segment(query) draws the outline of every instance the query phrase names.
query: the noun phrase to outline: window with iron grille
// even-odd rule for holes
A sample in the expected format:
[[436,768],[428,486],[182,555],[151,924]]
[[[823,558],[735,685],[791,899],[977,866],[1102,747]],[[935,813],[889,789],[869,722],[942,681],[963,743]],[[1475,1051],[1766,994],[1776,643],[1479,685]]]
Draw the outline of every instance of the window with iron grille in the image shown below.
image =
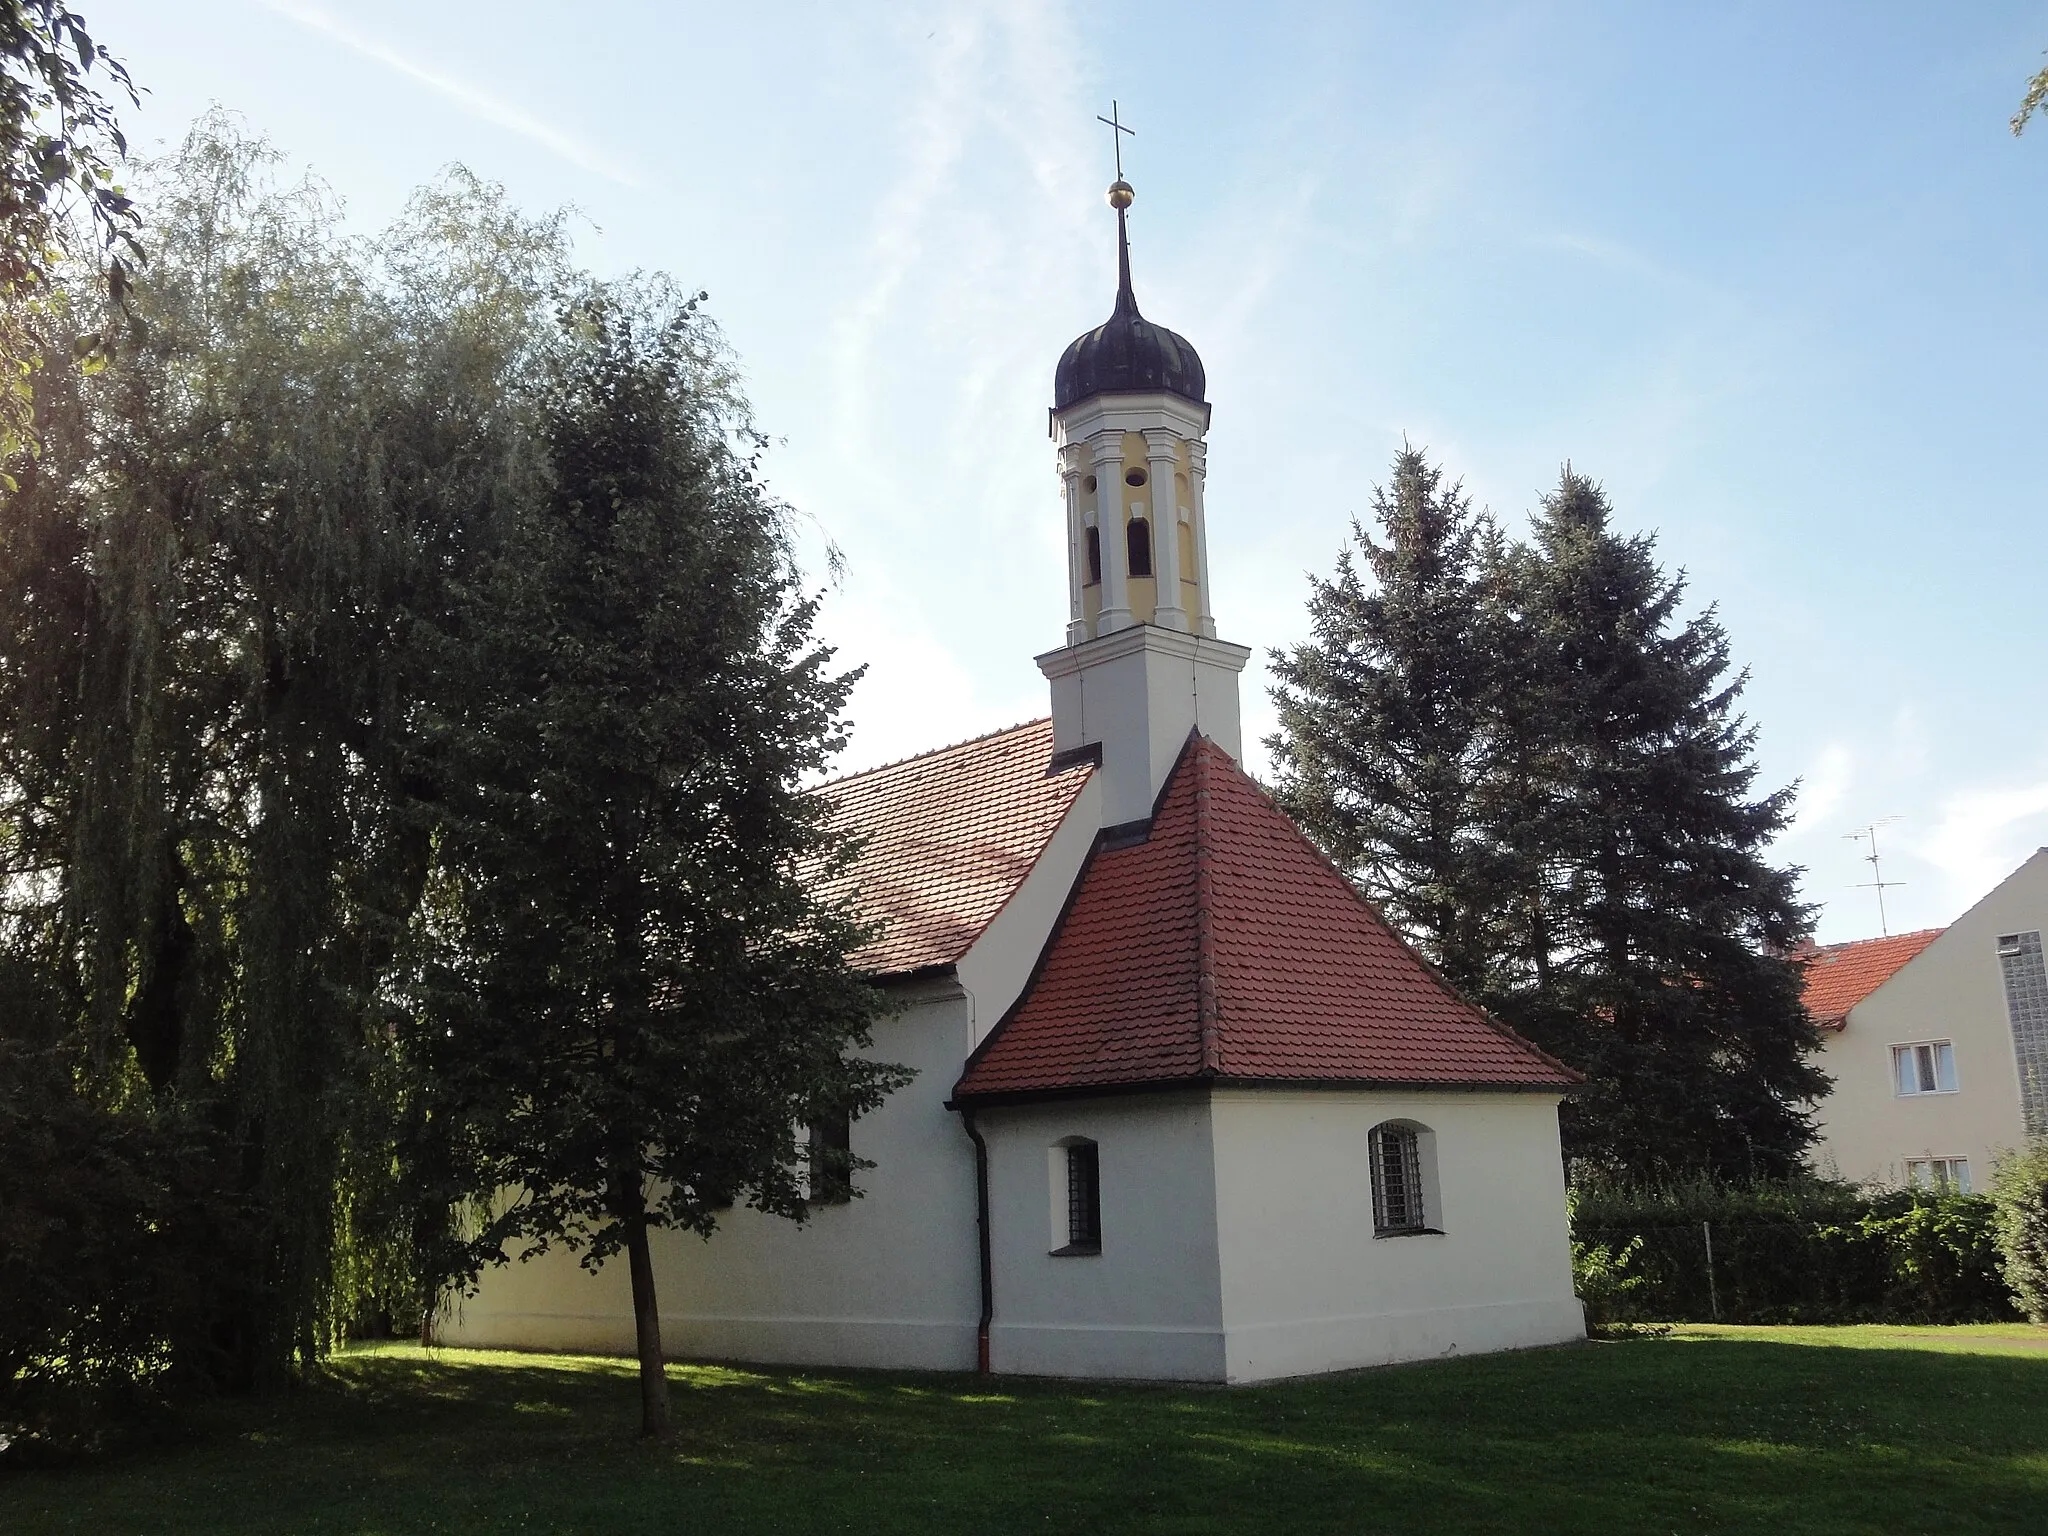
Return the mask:
[[1099,1158],[1097,1144],[1091,1141],[1076,1141],[1066,1147],[1067,1194],[1067,1244],[1063,1252],[1075,1254],[1100,1252],[1101,1239]]
[[1429,1231],[1424,1204],[1419,1133],[1415,1128],[1390,1121],[1374,1128],[1369,1135],[1369,1154],[1376,1235],[1391,1235]]
[[808,1148],[809,1201],[814,1204],[837,1204],[849,1202],[852,1197],[852,1163],[850,1147],[850,1116],[843,1111],[811,1123],[809,1127]]

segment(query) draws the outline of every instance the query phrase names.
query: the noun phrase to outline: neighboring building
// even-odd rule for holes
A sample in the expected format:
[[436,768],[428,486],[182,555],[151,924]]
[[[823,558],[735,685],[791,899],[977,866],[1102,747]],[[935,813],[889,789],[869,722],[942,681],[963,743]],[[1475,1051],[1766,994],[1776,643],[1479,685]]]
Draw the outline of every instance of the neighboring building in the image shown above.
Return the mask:
[[1982,1189],[1999,1155],[2032,1136],[2048,1135],[2048,975],[2044,975],[2043,934],[2048,931],[2048,848],[2042,849],[1948,928],[1818,948],[1806,963],[1807,1007],[1826,1034],[1822,1064],[1836,1081],[1817,1112],[1823,1136],[1811,1156],[1816,1167],[1861,1183]]
[[[884,931],[862,958],[902,1007],[875,1030],[874,1055],[917,1068],[915,1080],[857,1123],[817,1129],[872,1161],[855,1200],[819,1200],[804,1226],[736,1208],[710,1239],[656,1235],[663,1343],[674,1354],[780,1362],[1235,1381],[1577,1339],[1584,1321],[1573,1291],[1556,1110],[1576,1075],[1484,1015],[1413,954],[1239,767],[1238,676],[1249,650],[1216,638],[1206,540],[1205,373],[1191,345],[1140,316],[1132,290],[1119,181],[1119,290],[1111,319],[1069,346],[1057,369],[1053,417],[1070,553],[1066,645],[1036,658],[1052,689],[1052,717],[834,782],[820,789],[865,848],[848,881]],[[630,1350],[634,1333],[624,1265],[589,1274],[560,1252],[493,1271],[445,1331],[449,1343]]]

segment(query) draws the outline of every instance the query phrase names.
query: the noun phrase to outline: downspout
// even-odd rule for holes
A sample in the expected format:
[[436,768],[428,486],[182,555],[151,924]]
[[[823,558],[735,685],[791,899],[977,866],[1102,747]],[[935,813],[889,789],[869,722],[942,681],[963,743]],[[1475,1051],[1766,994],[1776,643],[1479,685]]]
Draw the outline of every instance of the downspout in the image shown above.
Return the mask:
[[994,1305],[991,1246],[988,1158],[986,1143],[976,1124],[974,1109],[961,1105],[963,1125],[975,1148],[976,1167],[977,1222],[980,1298],[980,1312],[977,1328],[977,1371],[984,1375],[991,1374],[990,1336]]

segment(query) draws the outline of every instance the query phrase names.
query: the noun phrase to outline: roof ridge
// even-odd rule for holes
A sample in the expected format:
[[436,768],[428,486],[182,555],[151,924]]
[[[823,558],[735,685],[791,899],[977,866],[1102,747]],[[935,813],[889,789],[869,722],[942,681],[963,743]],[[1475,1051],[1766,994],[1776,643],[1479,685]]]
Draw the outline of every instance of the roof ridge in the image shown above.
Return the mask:
[[1049,723],[1051,716],[1041,716],[985,732],[979,735],[846,773],[820,782],[812,787],[813,791],[845,784],[853,780],[890,769],[936,757]]
[[1192,843],[1196,894],[1195,922],[1197,1014],[1201,1069],[1206,1074],[1220,1074],[1222,1070],[1218,1013],[1214,931],[1212,918],[1213,894],[1210,864],[1209,775],[1209,741],[1198,736],[1192,745],[1194,779],[1192,787],[1194,818]]
[[[1816,945],[1811,952],[1811,956],[1823,956],[1854,948],[1895,942],[1908,939],[1939,935],[1946,932],[1946,925],[1906,931],[1896,935],[1887,934],[1866,938],[1849,940],[1823,945]],[[1802,958],[1795,953],[1792,958]]]

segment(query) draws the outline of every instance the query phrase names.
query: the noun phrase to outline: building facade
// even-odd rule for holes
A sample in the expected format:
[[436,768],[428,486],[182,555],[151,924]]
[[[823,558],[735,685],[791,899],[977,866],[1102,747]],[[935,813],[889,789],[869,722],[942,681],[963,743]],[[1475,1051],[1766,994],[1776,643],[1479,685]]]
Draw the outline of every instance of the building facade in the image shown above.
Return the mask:
[[2000,1156],[2033,1136],[2048,1135],[2048,972],[2044,972],[2043,934],[2048,932],[2048,848],[2043,848],[1947,929],[1819,948],[1807,963],[1807,1005],[1824,1032],[1823,1065],[1835,1081],[1817,1113],[1822,1136],[1811,1157],[1817,1168],[1863,1184],[1982,1189]]

